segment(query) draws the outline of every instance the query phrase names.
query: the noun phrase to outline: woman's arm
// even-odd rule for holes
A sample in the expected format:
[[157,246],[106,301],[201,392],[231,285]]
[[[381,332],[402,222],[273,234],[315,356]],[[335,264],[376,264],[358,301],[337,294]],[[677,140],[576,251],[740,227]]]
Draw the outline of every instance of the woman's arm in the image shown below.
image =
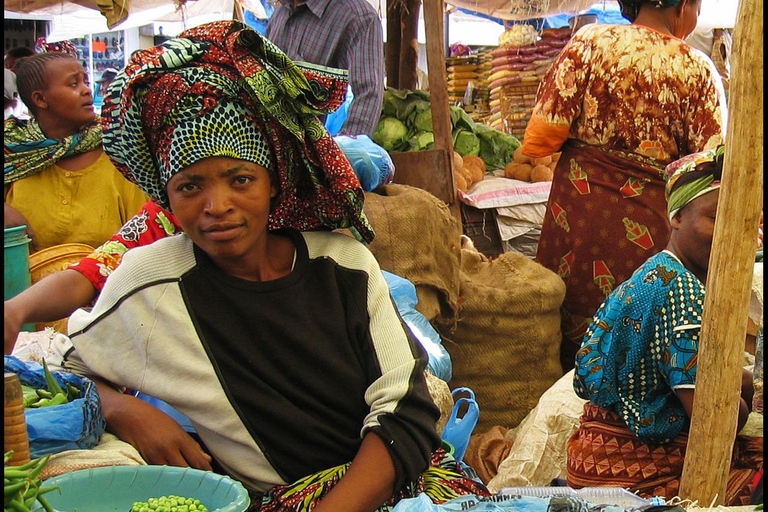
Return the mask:
[[9,355],[12,351],[21,328],[25,323],[49,322],[67,317],[78,308],[87,306],[91,303],[96,295],[96,290],[91,282],[80,273],[73,270],[65,270],[48,276],[33,285],[16,296],[4,302],[4,353]]
[[148,464],[188,467],[211,471],[211,456],[203,451],[199,444],[172,418],[156,407],[136,397],[119,392],[103,380],[88,376],[96,383],[101,403],[102,412],[106,420],[108,429],[122,440],[134,446]]
[[387,448],[382,440],[376,434],[369,432],[365,436],[358,452],[348,470],[331,492],[314,508],[314,512],[332,512],[342,510],[349,512],[370,512],[374,511],[389,499],[394,493],[395,471],[393,463]]
[[[681,402],[689,418],[691,418],[693,408],[694,392],[694,388],[679,388],[674,390],[675,394]],[[737,428],[736,432],[739,432],[743,428],[747,421],[751,407],[751,401],[749,407],[744,397],[745,391],[742,385],[742,395],[739,401]],[[742,381],[746,380],[746,376],[742,373]],[[751,372],[743,371],[751,375]]]

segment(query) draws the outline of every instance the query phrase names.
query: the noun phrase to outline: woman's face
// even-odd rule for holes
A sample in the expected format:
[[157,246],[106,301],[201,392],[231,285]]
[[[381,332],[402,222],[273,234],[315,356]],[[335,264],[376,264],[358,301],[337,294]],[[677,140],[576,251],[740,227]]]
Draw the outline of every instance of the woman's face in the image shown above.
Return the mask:
[[[44,109],[52,116],[60,120],[61,128],[70,128],[73,133],[96,119],[96,115],[93,107],[93,98],[86,73],[81,65],[74,59],[58,59],[47,62],[45,69],[47,88],[39,92],[38,99],[44,102]],[[38,91],[32,95],[35,100]]]
[[261,255],[257,251],[261,244],[265,244],[271,199],[277,195],[277,188],[273,186],[267,169],[257,164],[227,157],[211,157],[196,162],[173,176],[166,185],[171,208],[188,237],[216,262],[225,266],[254,254]]
[[702,276],[706,276],[709,262],[714,231],[715,220],[719,195],[719,190],[715,190],[695,199],[681,209],[671,222],[675,243],[676,253],[687,268],[704,281]]

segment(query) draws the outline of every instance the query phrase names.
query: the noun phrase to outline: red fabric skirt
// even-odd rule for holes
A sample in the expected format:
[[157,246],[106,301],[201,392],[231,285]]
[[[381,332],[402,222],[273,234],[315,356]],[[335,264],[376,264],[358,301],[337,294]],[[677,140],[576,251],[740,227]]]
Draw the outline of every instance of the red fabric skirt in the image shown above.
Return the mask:
[[667,218],[663,176],[664,168],[649,159],[632,154],[606,151],[570,140],[563,148],[555,172],[537,252],[536,261],[559,275],[566,282],[566,294],[563,306],[563,329],[564,343],[572,342],[577,350],[592,317],[608,294],[617,286],[630,277],[635,270],[651,256],[664,249],[668,241],[670,230]]
[[[670,499],[678,495],[688,438],[687,434],[682,434],[666,444],[650,444],[640,441],[617,414],[587,402],[580,420],[580,427],[567,443],[567,485],[574,488],[608,486],[625,488],[643,497],[659,496]],[[750,496],[754,488],[754,477],[763,465],[763,437],[737,436],[734,445],[724,505],[729,506],[748,505]]]

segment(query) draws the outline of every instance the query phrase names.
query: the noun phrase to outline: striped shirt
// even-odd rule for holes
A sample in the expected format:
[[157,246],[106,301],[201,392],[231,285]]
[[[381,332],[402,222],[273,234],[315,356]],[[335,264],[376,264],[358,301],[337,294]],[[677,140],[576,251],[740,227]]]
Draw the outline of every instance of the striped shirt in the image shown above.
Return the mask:
[[270,18],[267,28],[267,37],[287,54],[293,60],[349,70],[350,83],[354,96],[347,119],[339,132],[347,135],[372,134],[380,118],[384,91],[384,61],[383,32],[380,18],[372,5],[366,0],[308,0],[293,9],[291,0],[282,0]]

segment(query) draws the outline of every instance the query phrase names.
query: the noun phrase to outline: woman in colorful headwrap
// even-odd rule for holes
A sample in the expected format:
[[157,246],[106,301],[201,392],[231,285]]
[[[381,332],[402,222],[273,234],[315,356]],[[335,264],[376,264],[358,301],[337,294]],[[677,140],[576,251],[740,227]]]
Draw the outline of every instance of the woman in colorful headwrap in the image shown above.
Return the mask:
[[93,98],[84,70],[77,60],[64,53],[42,53],[20,59],[17,63],[17,88],[22,101],[28,106],[33,117],[27,121],[11,116],[4,124],[4,227],[26,225],[32,237],[34,248],[41,249],[67,243],[81,243],[96,247],[104,242],[142,207],[148,197],[118,172],[102,150],[102,132],[93,108]]
[[[677,495],[685,455],[696,380],[699,337],[705,297],[705,287],[723,164],[723,145],[713,150],[689,155],[667,166],[667,209],[672,231],[666,249],[649,258],[629,279],[614,290],[600,307],[590,324],[576,359],[574,389],[580,397],[587,400],[578,430],[568,442],[567,480],[570,487],[611,486],[626,488],[644,497],[657,496],[671,498]],[[762,439],[737,435],[724,505],[748,505],[755,474],[763,464]],[[745,425],[752,403],[752,373],[744,369],[739,407],[738,431]]]
[[530,157],[543,157],[562,150],[555,174],[535,260],[561,276],[567,285],[562,311],[562,359],[565,370],[572,368],[573,356],[596,309],[614,287],[628,278],[648,257],[664,248],[669,236],[669,224],[665,216],[663,167],[682,156],[723,144],[726,112],[724,90],[711,61],[682,41],[696,26],[701,0],[620,0],[622,11],[631,25],[587,25],[578,31],[553,63],[538,90],[537,102],[525,132],[521,152]]
[[[362,243],[330,229],[349,227],[361,240],[370,241],[374,236],[363,212],[363,191],[349,163],[316,116],[340,106],[347,83],[333,69],[301,69],[272,44],[237,21],[211,23],[187,31],[157,47],[135,53],[108,91],[103,112],[105,147],[118,168],[174,215],[185,232],[130,251],[108,280],[91,312],[79,310],[70,317],[69,328],[74,349],[64,364],[97,380],[107,427],[137,448],[149,463],[211,468],[211,458],[254,493],[255,510],[373,511],[389,509],[399,498],[423,492],[439,503],[461,494],[488,495],[483,486],[465,477],[456,461],[440,449],[435,427],[438,413],[425,384],[426,355],[400,320],[376,260]],[[189,417],[210,456],[171,418],[149,404],[112,388],[128,387],[163,400]]]

